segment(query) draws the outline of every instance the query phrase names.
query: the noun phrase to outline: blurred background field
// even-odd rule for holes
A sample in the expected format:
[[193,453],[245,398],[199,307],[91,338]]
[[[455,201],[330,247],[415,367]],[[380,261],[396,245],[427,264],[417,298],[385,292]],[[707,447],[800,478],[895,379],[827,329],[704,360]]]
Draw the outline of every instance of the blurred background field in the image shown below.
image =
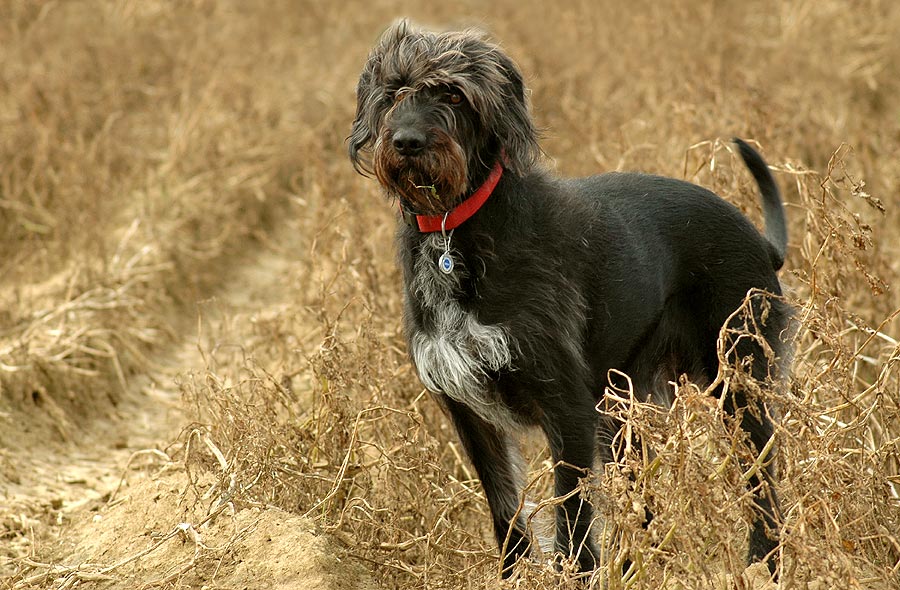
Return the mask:
[[[380,32],[401,15],[437,29],[479,26],[500,42],[525,72],[548,166],[563,176],[638,169],[707,185],[760,221],[754,185],[727,140],[734,135],[755,141],[776,172],[790,216],[790,248],[782,279],[797,310],[796,359],[789,391],[774,395],[785,417],[779,432],[785,518],[782,588],[900,588],[900,222],[900,5],[888,0],[620,2],[463,1],[448,3],[184,0],[52,1],[8,0],[0,9],[0,588],[575,588],[572,574],[541,563],[523,564],[516,581],[501,584],[484,498],[447,422],[411,372],[399,328],[401,304],[392,240],[396,212],[372,180],[356,176],[345,155],[358,73]],[[743,562],[747,500],[735,456],[741,449],[713,403],[685,383],[670,414],[626,403],[631,429],[651,442],[659,460],[652,464],[634,456],[587,486],[606,523],[610,564],[630,555],[637,568],[607,581],[610,588],[765,588],[772,584]],[[528,441],[533,501],[549,499],[547,454],[537,437]],[[648,531],[635,524],[645,505],[658,517]]]

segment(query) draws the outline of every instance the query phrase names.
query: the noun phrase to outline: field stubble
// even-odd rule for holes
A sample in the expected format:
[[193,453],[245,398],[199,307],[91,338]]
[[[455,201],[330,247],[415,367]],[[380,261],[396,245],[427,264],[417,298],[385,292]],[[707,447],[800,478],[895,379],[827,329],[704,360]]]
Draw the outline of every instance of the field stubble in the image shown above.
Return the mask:
[[[794,374],[787,391],[760,390],[784,415],[778,433],[785,519],[781,588],[897,588],[900,564],[898,307],[900,179],[900,8],[889,2],[631,3],[627,13],[612,3],[579,2],[554,11],[537,2],[458,3],[425,10],[394,2],[323,4],[311,2],[22,2],[0,7],[0,120],[0,275],[0,481],[10,505],[0,508],[0,537],[10,540],[1,572],[12,587],[293,587],[478,588],[501,585],[483,495],[448,425],[410,370],[399,328],[401,302],[390,244],[395,216],[373,182],[354,175],[342,152],[352,113],[354,80],[377,33],[402,13],[429,24],[484,24],[526,71],[546,152],[561,175],[634,168],[679,177],[710,187],[759,221],[754,185],[725,139],[733,135],[755,139],[775,169],[789,206],[791,245],[783,280],[797,311]],[[693,384],[680,382],[671,412],[633,402],[629,391],[610,391],[608,410],[627,418],[624,460],[585,484],[604,518],[612,572],[627,554],[636,566],[609,588],[764,588],[768,583],[742,560],[749,502],[739,459],[747,448],[718,405]],[[41,496],[42,466],[86,449],[119,447],[116,477],[87,502],[74,493]],[[130,408],[157,402],[140,391],[148,381],[183,394],[181,413],[136,435]],[[540,442],[529,439],[529,498],[537,502],[536,522],[549,514],[550,465]],[[571,571],[525,563],[512,587],[575,588]],[[656,456],[643,456],[630,444],[638,435]],[[648,530],[638,525],[645,506],[657,516]],[[721,377],[742,380],[740,368],[729,368]]]

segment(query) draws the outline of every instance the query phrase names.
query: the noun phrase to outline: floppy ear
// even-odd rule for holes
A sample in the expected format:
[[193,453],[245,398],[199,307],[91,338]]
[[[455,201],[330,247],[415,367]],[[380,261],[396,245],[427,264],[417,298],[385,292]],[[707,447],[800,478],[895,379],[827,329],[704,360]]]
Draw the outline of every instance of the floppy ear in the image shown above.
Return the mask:
[[371,152],[383,114],[383,109],[380,103],[383,98],[381,90],[377,84],[378,73],[381,69],[381,62],[383,55],[382,47],[378,46],[372,51],[359,77],[359,81],[356,86],[356,116],[353,120],[353,126],[347,139],[349,144],[347,149],[354,169],[361,174],[368,176],[372,171],[372,164],[364,153]]
[[360,152],[370,152],[377,129],[379,115],[377,89],[374,81],[377,57],[373,51],[364,68],[357,85],[357,105],[356,114],[348,140],[348,154],[355,170],[360,174],[369,175],[372,170],[370,161]]
[[536,164],[540,154],[540,147],[538,141],[538,133],[533,123],[529,112],[523,77],[515,63],[499,49],[495,49],[497,60],[505,78],[502,88],[504,103],[500,109],[495,113],[494,130],[506,154],[506,165],[517,174],[523,174]]
[[371,174],[371,163],[364,154],[371,151],[375,139],[385,111],[384,94],[380,79],[383,63],[389,51],[400,46],[404,38],[411,34],[413,27],[406,19],[401,19],[384,31],[375,47],[370,54],[360,76],[357,86],[357,105],[356,114],[348,140],[348,153],[355,170],[362,174]]

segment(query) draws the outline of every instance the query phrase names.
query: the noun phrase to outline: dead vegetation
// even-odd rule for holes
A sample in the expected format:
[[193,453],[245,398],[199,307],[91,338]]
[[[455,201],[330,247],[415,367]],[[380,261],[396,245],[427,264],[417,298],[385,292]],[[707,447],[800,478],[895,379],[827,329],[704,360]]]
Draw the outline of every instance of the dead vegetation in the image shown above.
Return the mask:
[[[355,176],[344,155],[356,76],[375,37],[401,13],[426,23],[486,26],[526,71],[546,152],[563,175],[633,168],[681,177],[709,187],[757,217],[755,187],[726,142],[732,134],[755,139],[772,165],[789,203],[791,247],[782,277],[796,311],[796,351],[789,389],[760,391],[780,407],[779,466],[785,521],[780,588],[900,588],[900,297],[895,290],[900,272],[900,98],[900,9],[890,2],[706,3],[575,3],[554,9],[540,2],[465,3],[409,13],[399,3],[231,2],[45,2],[17,0],[0,7],[0,277],[0,490],[25,480],[38,448],[64,440],[76,446],[133,393],[133,385],[173,343],[198,341],[202,364],[184,367],[178,383],[192,416],[179,437],[132,458],[120,487],[90,510],[60,520],[58,507],[0,507],[1,575],[14,588],[252,587],[263,580],[275,587],[576,588],[573,574],[541,563],[523,564],[517,580],[500,584],[484,498],[450,428],[410,370],[399,331],[400,299],[391,246],[393,212],[373,182]],[[609,391],[606,410],[627,418],[623,462],[585,485],[602,515],[610,588],[767,588],[764,574],[743,564],[748,504],[744,441],[716,403],[694,384],[680,382],[671,412],[636,403],[627,391]],[[536,527],[551,512],[547,454],[537,439],[528,443]],[[229,290],[257,309],[247,315],[208,297]],[[638,526],[645,507],[656,517],[647,531]],[[279,265],[260,264],[260,254],[278,257]],[[635,566],[618,576],[626,556]],[[305,563],[302,553],[328,556]]]

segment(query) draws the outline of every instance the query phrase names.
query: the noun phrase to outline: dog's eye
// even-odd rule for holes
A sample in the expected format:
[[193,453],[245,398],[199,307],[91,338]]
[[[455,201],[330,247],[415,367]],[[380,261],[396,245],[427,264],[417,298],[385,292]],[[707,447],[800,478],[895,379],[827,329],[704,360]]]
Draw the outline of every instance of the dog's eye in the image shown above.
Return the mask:
[[402,87],[390,85],[384,89],[384,96],[387,101],[393,104],[400,102],[404,98],[406,93]]
[[447,101],[452,105],[460,105],[463,101],[463,96],[458,92],[451,91],[447,93]]

